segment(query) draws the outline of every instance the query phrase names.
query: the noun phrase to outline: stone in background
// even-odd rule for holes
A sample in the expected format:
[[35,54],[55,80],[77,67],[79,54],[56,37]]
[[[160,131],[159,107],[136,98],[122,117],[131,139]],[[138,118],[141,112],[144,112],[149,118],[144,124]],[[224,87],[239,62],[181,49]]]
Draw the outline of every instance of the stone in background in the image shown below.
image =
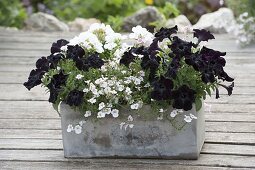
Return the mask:
[[44,13],[40,12],[32,14],[25,22],[26,26],[26,29],[36,31],[44,31],[48,32],[53,31],[69,31],[69,27],[63,22],[62,22],[55,17],[51,15]]
[[89,29],[90,25],[91,25],[95,23],[101,23],[101,21],[95,18],[83,19],[85,18],[75,18],[75,20],[70,22],[68,22],[69,30],[72,31],[87,31]]

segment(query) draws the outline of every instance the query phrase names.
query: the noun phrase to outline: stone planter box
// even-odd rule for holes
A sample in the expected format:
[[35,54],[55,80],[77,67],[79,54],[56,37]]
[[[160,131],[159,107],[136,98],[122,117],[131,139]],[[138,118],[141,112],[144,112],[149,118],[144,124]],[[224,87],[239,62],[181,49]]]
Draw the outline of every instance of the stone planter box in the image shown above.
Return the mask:
[[[194,119],[191,123],[186,124],[182,130],[178,130],[172,126],[168,120],[152,120],[148,121],[140,120],[138,117],[133,120],[134,128],[120,129],[121,118],[104,118],[101,120],[96,122],[86,121],[82,126],[82,131],[79,135],[73,132],[67,132],[67,128],[70,123],[74,126],[84,119],[83,114],[74,111],[67,105],[62,103],[60,107],[64,153],[65,158],[97,158],[101,157],[112,158],[153,158],[176,159],[197,159],[199,155],[204,142],[205,134],[205,123],[203,107],[199,112],[195,112],[194,106],[192,110],[182,113],[183,114],[188,114],[192,113],[193,115],[197,116],[197,120]],[[147,112],[151,109],[144,109],[143,111]],[[125,113],[120,112],[129,116],[130,112]]]

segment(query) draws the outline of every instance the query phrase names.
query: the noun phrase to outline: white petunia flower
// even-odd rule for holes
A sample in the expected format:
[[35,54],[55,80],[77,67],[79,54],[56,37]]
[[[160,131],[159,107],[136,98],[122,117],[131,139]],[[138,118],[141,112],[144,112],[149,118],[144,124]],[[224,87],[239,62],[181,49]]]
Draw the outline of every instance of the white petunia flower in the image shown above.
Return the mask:
[[86,111],[84,115],[85,118],[86,116],[86,118],[90,116],[91,116],[92,112],[90,111]]
[[154,37],[152,33],[150,33],[147,29],[142,27],[139,25],[137,26],[132,28],[133,33],[130,33],[129,36],[130,39],[135,39],[137,42],[137,44],[146,45],[144,46],[149,46],[152,42]]
[[190,117],[193,119],[197,119],[197,117],[191,113],[190,112]]
[[113,50],[117,45],[116,43],[112,42],[110,43],[108,43],[104,45],[104,48],[109,50]]
[[79,74],[76,76],[76,79],[80,80],[81,79],[84,77],[83,75]]
[[131,109],[136,110],[139,108],[139,104],[137,103],[133,104],[130,106]]
[[67,132],[69,133],[75,129],[73,127],[70,123],[67,128]]
[[104,102],[101,102],[99,105],[98,110],[102,110],[105,106]]
[[192,119],[190,116],[184,115],[185,116],[184,121],[188,123],[189,123],[193,120]]
[[128,117],[128,121],[132,122],[133,120],[133,118],[130,114]]
[[118,85],[117,88],[117,90],[121,92],[122,91],[124,90],[124,86],[122,85]]
[[74,130],[76,134],[80,134],[82,131],[82,127],[80,125],[76,125],[74,128]]
[[112,116],[115,118],[117,118],[119,115],[119,110],[115,109],[114,108],[111,112]]

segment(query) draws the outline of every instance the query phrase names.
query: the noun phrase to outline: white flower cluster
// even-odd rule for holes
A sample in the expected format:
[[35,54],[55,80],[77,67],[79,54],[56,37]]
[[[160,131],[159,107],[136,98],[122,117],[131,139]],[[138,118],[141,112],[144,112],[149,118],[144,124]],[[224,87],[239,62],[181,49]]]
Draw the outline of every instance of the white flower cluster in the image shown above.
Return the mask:
[[235,35],[237,39],[236,42],[241,46],[245,46],[247,45],[255,42],[255,18],[253,17],[249,17],[248,13],[246,12],[242,14],[237,18],[237,24],[233,26],[229,29],[229,32]]
[[136,40],[136,44],[141,45],[143,45],[147,47],[148,46],[152,43],[154,36],[153,34],[149,32],[146,28],[144,28],[139,25],[137,26],[132,28],[133,34],[132,32],[129,36],[130,39],[132,39]]

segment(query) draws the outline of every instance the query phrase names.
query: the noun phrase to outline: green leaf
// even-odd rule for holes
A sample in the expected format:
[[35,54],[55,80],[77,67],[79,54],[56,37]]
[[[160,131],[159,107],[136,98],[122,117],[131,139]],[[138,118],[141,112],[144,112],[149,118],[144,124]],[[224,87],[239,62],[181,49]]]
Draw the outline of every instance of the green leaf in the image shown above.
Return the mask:
[[58,108],[59,108],[59,106],[60,102],[58,100],[57,102],[52,104],[54,109],[54,111],[55,109],[61,118],[61,115]]
[[200,98],[196,98],[195,101],[196,111],[199,111],[201,109],[202,105],[202,100]]
[[209,87],[206,87],[206,91],[207,93],[211,98],[211,91]]

